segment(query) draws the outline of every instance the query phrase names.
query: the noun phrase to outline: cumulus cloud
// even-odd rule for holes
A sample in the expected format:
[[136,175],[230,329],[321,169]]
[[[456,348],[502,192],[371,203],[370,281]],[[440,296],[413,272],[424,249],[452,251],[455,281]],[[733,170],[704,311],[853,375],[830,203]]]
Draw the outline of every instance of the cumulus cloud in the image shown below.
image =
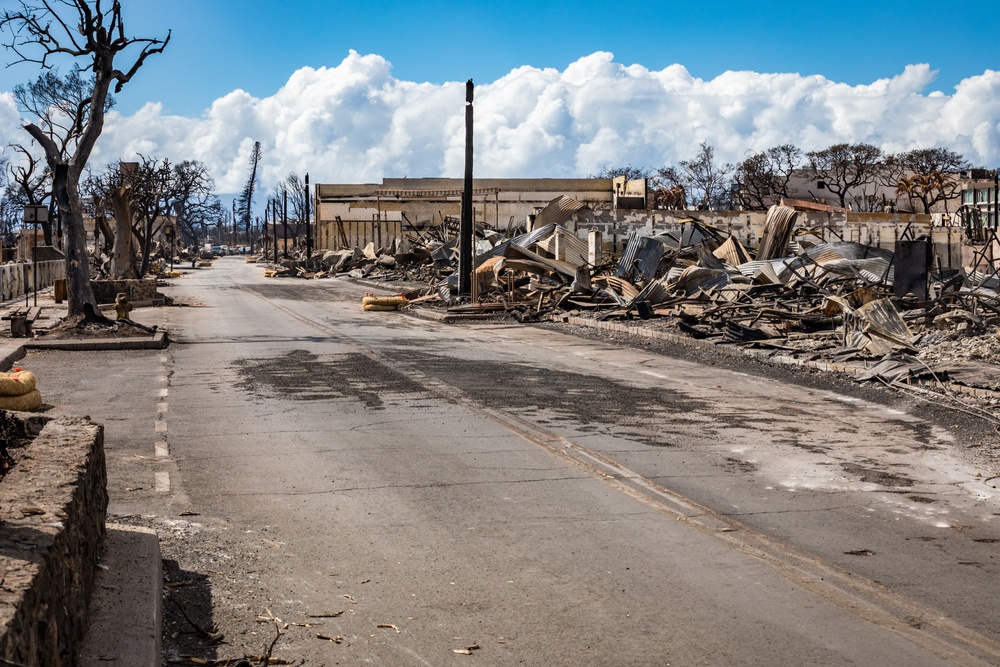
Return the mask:
[[[0,142],[0,147],[4,146],[8,143],[16,140],[18,133],[23,133],[19,116],[14,100],[13,93],[0,91]],[[24,138],[27,139],[27,134],[24,134]]]
[[[936,73],[926,64],[912,65],[896,76],[864,85],[848,85],[817,76],[730,71],[708,81],[694,77],[680,64],[659,71],[616,63],[611,53],[597,52],[570,64],[564,71],[523,66],[494,82],[480,82],[476,89],[476,174],[485,177],[568,177],[592,175],[606,165],[661,166],[693,157],[701,141],[714,145],[719,159],[738,162],[747,152],[789,142],[809,151],[842,142],[870,142],[890,151],[936,146],[953,147],[974,163],[993,166],[1000,162],[1000,73],[989,70],[962,81],[951,94],[931,89]],[[462,176],[464,161],[464,81],[440,85],[395,79],[385,58],[351,52],[337,67],[301,68],[273,96],[258,99],[239,89],[217,100],[198,119],[164,115],[160,105],[152,102],[128,117],[112,111],[94,157],[96,165],[142,154],[205,161],[223,192],[237,192],[246,176],[249,153],[255,140],[263,145],[263,182],[267,188],[292,171],[311,174],[313,182],[379,182],[384,176]],[[0,131],[17,124],[8,95],[0,93]]]

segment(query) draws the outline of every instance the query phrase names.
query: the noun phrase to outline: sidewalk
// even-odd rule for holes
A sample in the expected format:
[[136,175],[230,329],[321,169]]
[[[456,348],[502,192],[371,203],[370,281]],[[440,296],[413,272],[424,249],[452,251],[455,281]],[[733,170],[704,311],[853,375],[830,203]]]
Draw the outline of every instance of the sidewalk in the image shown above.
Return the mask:
[[[96,667],[100,665],[120,665],[124,667],[156,667],[161,664],[160,648],[162,589],[162,564],[158,539],[154,531],[122,525],[108,524],[99,559],[98,571],[88,610],[89,626],[78,656],[78,664],[84,667]],[[167,345],[167,333],[161,330],[148,338],[118,339],[74,339],[50,340],[31,338],[11,338],[8,324],[3,321],[4,326],[0,336],[0,370],[8,370],[24,357],[27,349],[91,350],[161,348]],[[50,288],[28,296],[28,307],[42,306],[41,317],[33,328],[36,332],[50,328],[67,315],[67,304],[55,304],[53,293]],[[0,303],[0,311],[24,307],[26,299],[22,298]]]

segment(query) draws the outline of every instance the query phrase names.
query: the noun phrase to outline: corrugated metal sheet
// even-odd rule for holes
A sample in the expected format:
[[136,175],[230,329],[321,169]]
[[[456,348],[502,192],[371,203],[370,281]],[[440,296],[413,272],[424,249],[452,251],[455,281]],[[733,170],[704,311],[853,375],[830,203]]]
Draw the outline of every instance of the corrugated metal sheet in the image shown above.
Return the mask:
[[488,252],[476,257],[476,263],[492,257],[502,256],[510,245],[522,248],[528,248],[549,236],[554,232],[557,226],[553,223],[526,233],[504,242],[498,245]]
[[769,274],[773,274],[777,278],[785,269],[785,263],[786,259],[777,259],[775,260],[763,260],[747,262],[739,265],[736,267],[739,272],[748,277],[754,277],[759,274],[765,265],[769,267]]
[[1000,287],[1000,279],[994,274],[989,274],[989,275],[979,271],[972,271],[968,276],[968,282],[973,286],[995,290]]
[[869,302],[853,310],[847,299],[829,296],[830,300],[838,304],[847,315],[845,319],[845,342],[847,347],[863,349],[871,355],[881,356],[898,349],[913,350],[914,336],[889,299],[880,299]]
[[682,219],[682,228],[677,232],[666,232],[655,235],[655,237],[663,242],[667,247],[674,248],[679,248],[699,245],[709,237],[696,225],[692,222],[686,223]]
[[589,246],[587,242],[581,239],[575,234],[561,227],[557,227],[552,235],[538,242],[538,247],[543,249],[550,254],[555,255],[557,242],[561,249],[562,260],[575,265],[581,266],[587,264],[589,253]]
[[604,294],[610,296],[618,302],[620,306],[627,307],[636,300],[640,292],[636,287],[626,280],[621,279],[613,276],[600,276],[594,278],[594,284],[599,294]]
[[812,260],[819,264],[838,259],[857,259],[880,258],[890,261],[894,255],[892,251],[853,242],[833,242],[821,244],[807,250],[805,254]]
[[535,217],[535,226],[542,226],[550,224],[562,224],[580,210],[587,209],[586,205],[576,200],[564,195],[560,195],[543,208],[541,212]]
[[859,275],[870,283],[891,285],[894,281],[894,269],[890,264],[890,260],[882,258],[872,258],[868,259],[843,259],[824,262],[821,270],[842,275]]
[[670,298],[670,294],[666,288],[662,281],[652,281],[646,285],[636,297],[630,302],[629,307],[634,307],[637,302],[646,301],[655,306],[664,302]]
[[697,266],[689,266],[682,271],[675,281],[668,286],[674,291],[683,291],[686,295],[690,295],[702,291],[723,287],[730,284],[731,280],[728,272],[724,270],[710,269]]
[[664,250],[664,244],[659,239],[639,234],[638,230],[633,230],[630,234],[628,242],[615,272],[615,277],[637,280],[649,281],[655,278]]
[[750,255],[742,244],[735,237],[731,237],[712,253],[716,258],[724,260],[728,262],[733,266],[738,266],[751,260]]
[[590,279],[589,272],[580,266],[544,257],[525,248],[511,246],[506,249],[504,258],[522,258],[541,266],[553,273],[559,274],[569,279],[578,289],[590,289]]

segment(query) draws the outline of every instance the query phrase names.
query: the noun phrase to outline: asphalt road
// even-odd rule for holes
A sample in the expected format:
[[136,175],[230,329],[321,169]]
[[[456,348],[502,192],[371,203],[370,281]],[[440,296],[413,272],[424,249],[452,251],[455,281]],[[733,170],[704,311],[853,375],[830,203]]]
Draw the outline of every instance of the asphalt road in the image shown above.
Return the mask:
[[230,258],[176,280],[168,292],[186,306],[136,311],[136,320],[168,327],[175,342],[165,352],[34,352],[22,363],[36,372],[52,411],[89,415],[106,424],[112,519],[156,527],[167,564],[165,655],[171,661],[188,654],[211,660],[267,653],[295,664],[488,665],[865,665],[1000,664],[1000,529],[1000,503],[988,471],[966,455],[967,437],[945,410],[925,410],[867,393],[789,384],[735,369],[578,337],[558,330],[488,323],[445,325],[396,313],[361,313],[358,303],[367,288],[336,280],[263,279],[261,268]]

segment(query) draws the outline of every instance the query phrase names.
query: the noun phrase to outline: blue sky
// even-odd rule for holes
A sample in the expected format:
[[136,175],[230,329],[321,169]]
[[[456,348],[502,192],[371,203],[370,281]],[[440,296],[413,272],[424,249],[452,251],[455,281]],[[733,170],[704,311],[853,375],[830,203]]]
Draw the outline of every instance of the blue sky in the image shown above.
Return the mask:
[[[698,78],[712,78],[727,70],[816,74],[847,84],[863,84],[901,72],[907,64],[926,63],[939,72],[934,86],[948,93],[962,78],[1000,67],[1000,20],[980,2],[720,2],[647,3],[579,2],[425,2],[410,0],[336,2],[313,0],[279,3],[243,0],[126,0],[126,24],[134,35],[157,36],[172,28],[172,41],[165,53],[152,59],[119,98],[120,110],[128,113],[148,101],[162,101],[167,112],[193,116],[236,87],[259,97],[273,94],[298,67],[336,66],[350,50],[382,56],[392,64],[394,77],[416,82],[493,81],[521,65],[562,69],[579,58],[597,51],[612,51],[620,64],[640,64],[655,71],[677,62]],[[3,71],[0,90],[31,78],[34,69],[24,64]]]
[[[139,36],[174,35],[165,52],[150,59],[121,95],[96,159],[111,160],[137,151],[206,160],[224,187],[233,187],[253,139],[264,143],[270,178],[290,170],[319,172],[325,180],[451,174],[455,169],[455,137],[460,135],[461,91],[449,84],[474,78],[485,124],[477,127],[477,145],[492,176],[586,175],[608,162],[655,166],[690,156],[699,141],[710,141],[724,159],[737,160],[746,152],[789,141],[810,150],[841,141],[868,141],[896,151],[921,145],[950,145],[991,167],[1000,161],[1000,75],[1000,24],[984,4],[967,2],[841,3],[733,2],[647,3],[579,2],[323,2],[316,0],[281,3],[240,0],[125,0],[126,32]],[[12,110],[3,111],[3,92],[37,74],[30,65],[17,65],[0,71],[0,133],[17,133]]]

